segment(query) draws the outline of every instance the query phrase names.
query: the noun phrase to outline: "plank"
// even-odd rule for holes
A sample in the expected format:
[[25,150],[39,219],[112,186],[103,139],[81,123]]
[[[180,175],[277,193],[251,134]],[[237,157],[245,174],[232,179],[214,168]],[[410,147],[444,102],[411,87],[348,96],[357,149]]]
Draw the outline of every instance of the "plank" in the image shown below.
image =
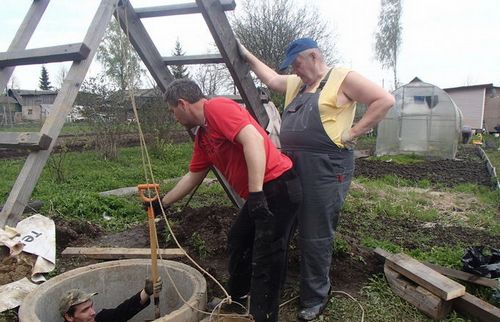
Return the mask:
[[17,50],[0,53],[0,68],[11,66],[27,65],[34,64],[41,64],[66,61],[80,61],[86,58],[90,52],[90,49],[83,43],[73,43],[75,44],[70,44],[55,46],[45,47],[23,50]]
[[467,292],[466,294],[453,300],[453,308],[459,313],[465,316],[471,317],[478,321],[485,322],[500,322],[500,309],[487,302],[480,299],[474,296]]
[[45,134],[52,138],[52,142],[47,150],[42,150],[30,153],[26,160],[24,165],[19,174],[0,214],[0,228],[7,224],[12,226],[16,224],[26,205],[55,144],[57,138],[64,124],[67,115],[70,111],[83,81],[97,50],[112,15],[119,0],[102,0],[90,25],[83,42],[91,49],[87,58],[79,62],[73,62],[70,68],[63,84],[53,104],[53,109],[42,127],[40,133]]
[[180,65],[203,64],[207,64],[224,63],[223,57],[219,54],[207,54],[203,55],[190,55],[178,56],[162,57],[164,64],[169,65]]
[[2,132],[0,135],[0,147],[5,148],[13,148],[35,150],[44,150],[48,149],[52,140],[49,136],[35,132]]
[[[180,4],[177,4],[151,7],[137,8],[135,10],[137,14],[140,18],[144,18],[166,16],[200,13],[199,7],[194,3],[184,3]],[[220,0],[221,5],[224,11],[232,10],[236,7],[235,0]]]
[[[33,1],[31,6],[22,22],[17,31],[7,51],[20,50],[25,49],[41,18],[47,7],[50,0],[40,0],[36,1]],[[15,68],[13,67],[8,67],[0,70],[0,88],[4,89],[6,86]]]
[[262,103],[259,98],[260,96],[251,75],[249,66],[239,53],[236,39],[225,14],[218,0],[195,0],[198,5],[211,33],[214,40],[228,68],[237,88],[245,103],[247,109],[263,128],[267,127],[269,120],[267,113]]
[[424,262],[425,265],[442,274],[446,276],[455,278],[476,284],[493,288],[497,288],[500,287],[500,281],[498,280],[483,277],[475,275],[470,273],[457,270],[449,268],[426,262]]
[[[68,247],[60,254],[63,256],[84,256],[89,258],[98,259],[114,260],[115,259],[144,258],[151,258],[151,250],[148,248],[116,248],[110,247],[106,248],[92,247],[87,248],[85,247]],[[177,258],[185,256],[185,252],[179,248],[171,248],[167,249],[157,249],[158,255],[165,259]]]
[[387,265],[392,269],[403,275],[445,300],[450,300],[465,294],[465,287],[430,268],[426,266],[422,263],[404,254],[392,254],[376,248],[375,253],[382,255],[386,258]]
[[408,302],[416,307],[422,312],[433,319],[438,320],[444,319],[450,312],[452,307],[452,301],[445,301],[424,288],[413,283],[405,278],[401,274],[391,269],[386,263],[384,266],[384,272],[388,282],[393,292]]

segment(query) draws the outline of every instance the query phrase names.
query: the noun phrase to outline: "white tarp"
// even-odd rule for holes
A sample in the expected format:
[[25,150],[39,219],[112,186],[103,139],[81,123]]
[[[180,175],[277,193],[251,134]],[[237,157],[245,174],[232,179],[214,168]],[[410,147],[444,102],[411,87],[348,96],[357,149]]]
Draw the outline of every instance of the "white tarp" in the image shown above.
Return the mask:
[[[13,228],[6,226],[5,229],[0,229],[0,245],[6,245],[10,250],[10,256],[16,256],[23,252],[33,254],[37,256],[35,263],[32,268],[31,279],[34,283],[42,282],[46,280],[43,274],[52,271],[55,267],[56,252],[55,225],[52,219],[36,214],[21,221]],[[20,305],[26,295],[37,286],[25,277],[20,280],[4,285],[0,287],[0,312]]]
[[0,312],[10,309],[14,308],[20,305],[25,297],[39,285],[33,283],[25,277],[23,279],[4,285],[0,286]]

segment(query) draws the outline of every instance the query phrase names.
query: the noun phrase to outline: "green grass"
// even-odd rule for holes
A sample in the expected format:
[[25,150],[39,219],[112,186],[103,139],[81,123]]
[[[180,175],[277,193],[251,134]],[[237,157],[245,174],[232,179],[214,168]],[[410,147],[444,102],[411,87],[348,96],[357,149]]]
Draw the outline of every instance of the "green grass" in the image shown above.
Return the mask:
[[[387,176],[381,179],[355,178],[344,206],[344,212],[339,225],[339,237],[333,243],[336,255],[351,256],[355,246],[350,243],[351,237],[358,239],[361,245],[372,248],[379,247],[395,253],[403,252],[418,259],[453,268],[460,268],[460,259],[463,254],[464,245],[448,245],[436,247],[428,237],[418,231],[410,232],[403,231],[402,238],[412,239],[416,247],[403,248],[397,241],[384,238],[385,224],[379,219],[384,218],[403,223],[408,220],[456,225],[480,229],[492,234],[500,235],[500,224],[497,218],[500,207],[500,192],[469,184],[451,188],[437,188],[424,181],[416,182],[400,179],[394,176]],[[41,214],[58,215],[73,219],[89,220],[109,231],[119,231],[144,220],[144,212],[138,198],[101,197],[98,192],[129,186],[134,186],[145,181],[139,148],[120,148],[118,160],[101,160],[94,152],[66,153],[64,161],[64,182],[58,182],[49,168],[45,167],[31,198],[42,200],[45,204]],[[431,321],[413,307],[392,293],[383,276],[374,276],[364,287],[361,294],[353,294],[365,309],[365,321]],[[174,187],[176,178],[186,173],[192,149],[191,143],[177,145],[161,142],[150,154],[156,181],[160,183],[162,193]],[[189,207],[218,206],[231,206],[230,202],[220,184],[215,182],[201,185],[191,199],[187,197],[173,206],[181,209],[189,201]],[[335,294],[323,316],[323,321],[360,321],[361,310],[356,302],[341,294]],[[25,160],[0,160],[0,203],[4,202]],[[456,216],[443,209],[441,203],[445,197],[441,193],[451,197],[451,208],[465,208],[464,216]],[[200,256],[208,256],[203,240],[194,234],[190,242],[196,245]],[[352,222],[352,230],[346,231],[341,221],[348,217]],[[405,156],[396,162],[418,162],[418,158]],[[446,321],[467,321],[452,313]],[[488,292],[477,288],[474,293],[488,299]],[[161,238],[168,240],[172,237],[166,232]],[[50,158],[60,158],[59,154]],[[103,219],[109,216],[111,220]]]
[[[44,201],[43,213],[51,215],[58,214],[68,218],[79,218],[83,220],[91,220],[108,230],[121,230],[135,223],[143,217],[143,211],[137,198],[123,198],[98,196],[98,192],[136,185],[145,182],[141,156],[139,148],[125,148],[120,150],[118,159],[110,161],[99,158],[92,151],[67,153],[64,160],[65,182],[58,182],[49,168],[45,167],[32,195],[32,199]],[[174,155],[177,159],[173,161],[167,156],[151,156],[152,167],[156,181],[161,183],[162,191],[169,191],[161,180],[181,176],[187,172],[189,159],[191,154],[192,143],[173,146],[164,150],[165,155]],[[5,160],[0,163],[0,173],[4,174],[0,177],[0,203],[4,203],[25,160]],[[50,158],[59,158],[59,154],[54,154]],[[105,220],[104,216],[110,216],[113,220]]]

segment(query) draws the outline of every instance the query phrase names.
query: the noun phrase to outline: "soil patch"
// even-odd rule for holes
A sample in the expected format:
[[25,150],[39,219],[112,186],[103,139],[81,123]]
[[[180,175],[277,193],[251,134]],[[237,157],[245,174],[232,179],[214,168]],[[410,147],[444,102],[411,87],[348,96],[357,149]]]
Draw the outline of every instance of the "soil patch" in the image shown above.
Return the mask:
[[[70,152],[76,152],[95,149],[95,134],[86,134],[70,135],[66,134],[58,137],[53,153],[56,153],[62,150],[63,148]],[[125,133],[118,136],[117,146],[124,147],[139,146],[140,144],[138,133]],[[29,151],[21,149],[0,148],[0,159],[8,159],[22,157],[26,157],[29,153]],[[186,131],[182,130],[175,130],[169,132],[167,139],[174,143],[179,143],[188,142],[190,139]],[[146,140],[149,140],[147,133],[146,135]]]
[[428,180],[433,184],[450,187],[465,183],[470,183],[492,187],[492,182],[486,166],[477,153],[475,147],[461,146],[458,152],[455,160],[431,160],[410,164],[397,164],[393,162],[389,162],[377,160],[359,159],[356,160],[355,176],[361,176],[369,178],[380,178],[389,175],[394,175],[400,178],[413,181]]

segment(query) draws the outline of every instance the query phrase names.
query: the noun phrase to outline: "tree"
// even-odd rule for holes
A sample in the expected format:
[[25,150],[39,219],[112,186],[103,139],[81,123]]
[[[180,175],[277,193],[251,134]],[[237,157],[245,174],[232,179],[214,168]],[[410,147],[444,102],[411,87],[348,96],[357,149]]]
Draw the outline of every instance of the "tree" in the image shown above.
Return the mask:
[[401,43],[402,26],[400,20],[402,12],[402,5],[401,0],[381,0],[381,7],[378,24],[378,30],[376,34],[376,39],[375,48],[377,60],[382,64],[383,68],[389,68],[393,70],[394,84],[395,90],[398,86],[397,67],[399,50]]
[[225,65],[221,64],[204,64],[195,69],[194,79],[197,83],[204,94],[209,96],[226,94],[230,92],[229,89],[232,83],[232,79],[230,75],[229,71]]
[[41,71],[41,75],[39,79],[39,88],[42,90],[51,90],[52,88],[52,86],[50,84],[48,72],[45,66],[43,65],[42,64]]
[[[333,65],[339,62],[340,58],[334,42],[335,35],[329,24],[321,18],[321,14],[317,8],[308,3],[299,6],[298,0],[242,0],[241,8],[230,21],[236,35],[244,46],[270,67],[277,70],[285,56],[285,52],[289,43],[297,38],[308,37],[315,39],[322,50],[323,55],[328,65]],[[284,108],[284,95],[271,91],[271,98],[280,111]],[[259,80],[256,80],[258,84],[262,85]]]
[[324,56],[329,64],[337,63],[339,58],[334,41],[334,34],[326,21],[322,20],[321,15],[317,8],[308,3],[300,6],[295,0],[243,0],[242,5],[242,10],[235,15],[231,22],[233,30],[244,46],[269,66],[276,69],[284,58],[286,49],[290,42],[300,37],[310,37],[316,40],[321,48]]
[[122,30],[118,21],[114,20],[109,25],[98,51],[97,56],[98,61],[103,65],[105,74],[114,86],[123,92],[131,88],[138,88],[141,83],[141,77],[144,72],[140,64],[140,58],[131,45],[126,34]]
[[[189,78],[189,73],[184,65],[177,65],[170,67],[172,73],[174,77],[174,78],[178,79],[183,78]],[[182,49],[179,39],[176,40],[175,48],[173,54],[175,56],[184,56],[185,54]]]
[[68,72],[68,70],[66,66],[63,65],[59,68],[58,73],[56,76],[56,87],[60,89],[62,86],[64,82]]

